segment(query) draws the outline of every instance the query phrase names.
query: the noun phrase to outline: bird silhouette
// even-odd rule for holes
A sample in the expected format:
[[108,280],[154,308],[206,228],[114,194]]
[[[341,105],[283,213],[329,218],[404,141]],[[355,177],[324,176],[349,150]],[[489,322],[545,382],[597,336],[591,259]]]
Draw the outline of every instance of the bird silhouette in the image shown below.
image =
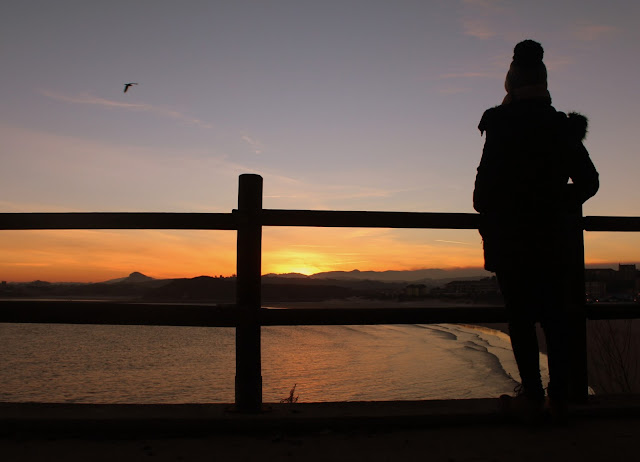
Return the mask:
[[131,86],[134,85],[138,85],[138,83],[130,82],[132,83],[127,83],[124,85],[124,89],[123,92],[126,93]]

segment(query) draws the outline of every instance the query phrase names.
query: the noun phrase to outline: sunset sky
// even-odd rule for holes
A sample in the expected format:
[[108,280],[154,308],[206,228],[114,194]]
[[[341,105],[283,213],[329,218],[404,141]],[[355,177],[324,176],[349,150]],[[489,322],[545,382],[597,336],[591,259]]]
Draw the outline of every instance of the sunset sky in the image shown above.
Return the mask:
[[[601,176],[601,191],[583,207],[586,215],[640,216],[639,91],[636,85],[640,71],[640,3],[627,0],[593,1],[405,0],[319,0],[48,1],[5,1],[0,13],[0,212],[229,212],[236,207],[238,174],[257,173],[264,177],[264,208],[406,211],[417,212],[473,212],[471,195],[484,140],[476,128],[483,111],[502,102],[503,84],[516,42],[530,37],[543,43],[549,76],[549,87],[556,109],[585,113],[591,121],[586,145]],[[99,281],[124,276],[135,270],[157,278],[235,273],[235,232],[223,231],[105,231],[1,231],[0,280]],[[482,265],[481,241],[477,231],[360,229],[270,228],[264,230],[263,272],[444,268]],[[640,234],[594,233],[585,235],[588,263],[640,262]],[[140,83],[124,94],[124,82]]]

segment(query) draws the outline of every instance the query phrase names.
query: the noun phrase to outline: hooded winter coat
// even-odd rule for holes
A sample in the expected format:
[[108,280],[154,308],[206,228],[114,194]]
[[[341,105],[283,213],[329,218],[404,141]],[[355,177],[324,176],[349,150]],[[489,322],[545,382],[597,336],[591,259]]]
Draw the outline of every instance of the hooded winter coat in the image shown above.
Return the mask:
[[[475,209],[482,215],[480,230],[483,240],[486,269],[492,271],[511,268],[545,259],[547,265],[562,248],[567,215],[596,193],[599,187],[598,174],[583,143],[587,130],[587,118],[576,113],[566,114],[555,110],[548,98],[532,98],[512,102],[485,111],[478,128],[486,137],[481,161],[477,171],[473,200]],[[568,185],[570,179],[574,185]]]

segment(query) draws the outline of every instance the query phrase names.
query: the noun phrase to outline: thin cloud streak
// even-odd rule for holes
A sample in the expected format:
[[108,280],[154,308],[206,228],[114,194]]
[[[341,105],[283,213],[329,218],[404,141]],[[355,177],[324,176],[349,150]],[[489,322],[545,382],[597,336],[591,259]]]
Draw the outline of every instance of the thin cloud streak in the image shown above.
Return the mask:
[[450,87],[448,88],[442,88],[438,90],[438,94],[439,93],[443,95],[457,95],[459,94],[471,92],[473,89],[469,87]]
[[617,32],[619,29],[615,27],[603,24],[597,24],[584,22],[572,27],[573,36],[579,40],[590,42],[602,39],[608,37]]
[[116,108],[140,112],[145,112],[164,117],[180,121],[203,128],[212,128],[212,126],[196,118],[191,117],[175,110],[143,103],[131,103],[111,100],[91,95],[87,93],[76,95],[65,95],[47,90],[40,90],[40,93],[47,97],[55,100],[73,104],[83,104],[99,106],[110,108]]
[[0,212],[7,213],[41,212],[57,213],[81,212],[85,210],[81,210],[67,206],[62,206],[54,204],[50,204],[39,202],[34,202],[4,201],[0,201]]
[[502,11],[502,6],[503,0],[463,0],[463,4],[472,6],[488,10],[495,11]]
[[443,74],[438,78],[443,79],[457,79],[464,78],[468,79],[477,78],[494,78],[498,75],[496,73],[482,72],[460,72],[458,73],[451,73]]
[[264,148],[262,144],[262,143],[247,135],[243,135],[242,140],[246,142],[251,148],[255,154],[260,154],[262,153]]
[[464,35],[471,36],[484,41],[498,37],[503,39],[510,35],[509,29],[517,30],[519,36],[521,32],[518,26],[518,16],[515,12],[513,3],[508,3],[503,0],[462,0],[463,12],[461,18],[461,23]]
[[477,245],[467,242],[456,241],[448,240],[444,240],[436,239],[435,242],[447,243],[451,244],[464,245]]
[[310,182],[308,183],[302,183],[297,180],[299,184],[295,185],[295,192],[289,193],[285,192],[273,194],[265,195],[264,198],[283,199],[302,199],[300,200],[312,199],[316,202],[319,200],[333,202],[354,199],[383,198],[390,197],[402,190],[387,190],[353,186],[330,186]]
[[5,263],[6,266],[27,267],[49,267],[53,265],[50,263],[28,263],[8,262],[10,263]]
[[545,59],[545,63],[548,70],[562,70],[575,63],[575,59],[567,56],[560,56],[553,58],[549,59]]
[[466,18],[462,20],[463,29],[465,34],[482,40],[487,40],[492,38],[496,36],[497,34],[495,30],[489,23],[487,20],[480,18]]

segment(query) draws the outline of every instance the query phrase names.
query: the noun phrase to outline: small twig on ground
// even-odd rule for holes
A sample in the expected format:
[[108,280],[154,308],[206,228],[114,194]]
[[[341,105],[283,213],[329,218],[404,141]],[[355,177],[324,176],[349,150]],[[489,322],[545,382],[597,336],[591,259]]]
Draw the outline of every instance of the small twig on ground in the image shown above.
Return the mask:
[[294,384],[290,391],[289,396],[280,400],[280,403],[290,403],[288,404],[296,403],[298,400],[299,396],[294,396],[295,391],[297,384]]

